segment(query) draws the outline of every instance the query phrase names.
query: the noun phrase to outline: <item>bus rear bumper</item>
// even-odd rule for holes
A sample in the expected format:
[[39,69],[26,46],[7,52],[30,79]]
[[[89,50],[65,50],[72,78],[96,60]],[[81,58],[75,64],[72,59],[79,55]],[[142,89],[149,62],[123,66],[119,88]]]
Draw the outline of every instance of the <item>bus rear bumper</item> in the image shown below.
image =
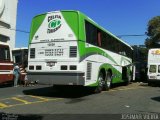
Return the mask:
[[85,80],[84,73],[44,73],[38,72],[40,73],[34,72],[28,72],[27,76],[29,81],[36,81],[41,84],[56,85],[80,85],[84,86],[85,84]]

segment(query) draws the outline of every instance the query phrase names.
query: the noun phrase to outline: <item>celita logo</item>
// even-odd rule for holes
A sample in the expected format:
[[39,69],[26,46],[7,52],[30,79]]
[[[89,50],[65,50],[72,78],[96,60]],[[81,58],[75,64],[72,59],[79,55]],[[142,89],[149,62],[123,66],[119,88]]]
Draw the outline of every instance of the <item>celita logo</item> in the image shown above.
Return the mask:
[[53,20],[49,23],[48,28],[53,29],[54,29],[60,26],[61,25],[61,21],[57,19],[58,20]]
[[48,28],[47,33],[52,33],[58,30],[61,26],[61,16],[59,15],[54,15],[52,16],[48,16]]

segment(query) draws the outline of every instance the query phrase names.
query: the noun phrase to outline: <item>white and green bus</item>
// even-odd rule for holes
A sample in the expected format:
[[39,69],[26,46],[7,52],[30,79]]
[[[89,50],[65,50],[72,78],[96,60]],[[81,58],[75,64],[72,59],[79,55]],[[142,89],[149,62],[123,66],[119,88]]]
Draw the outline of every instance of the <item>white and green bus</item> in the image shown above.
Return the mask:
[[84,86],[95,87],[97,91],[106,90],[110,88],[111,84],[123,82],[129,83],[132,77],[132,54],[133,50],[131,46],[121,40],[100,26],[88,17],[82,13],[78,11],[72,11],[66,10],[64,11],[56,11],[50,12],[36,16],[33,18],[31,27],[29,44],[28,75],[28,79],[36,81],[47,84],[56,85],[69,85]]

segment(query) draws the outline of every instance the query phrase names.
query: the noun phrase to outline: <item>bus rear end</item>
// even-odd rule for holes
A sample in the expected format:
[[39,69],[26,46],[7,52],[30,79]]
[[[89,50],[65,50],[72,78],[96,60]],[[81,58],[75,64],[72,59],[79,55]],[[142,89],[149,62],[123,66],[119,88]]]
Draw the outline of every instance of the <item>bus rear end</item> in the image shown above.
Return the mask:
[[79,67],[79,66],[83,65],[79,63],[78,41],[78,30],[79,26],[78,21],[78,12],[72,11],[64,11],[62,12],[58,11],[54,11],[56,12],[52,12],[45,14],[44,14],[37,16],[33,19],[31,29],[29,46],[28,67],[28,79],[33,81],[37,81],[40,83],[46,84],[63,85],[84,85],[84,72],[83,67]]
[[148,81],[149,85],[153,83],[160,83],[160,49],[150,49],[148,53],[148,75],[147,73],[148,77]]
[[11,60],[11,55],[12,55],[8,44],[0,42],[0,84],[10,82],[13,80],[13,62]]

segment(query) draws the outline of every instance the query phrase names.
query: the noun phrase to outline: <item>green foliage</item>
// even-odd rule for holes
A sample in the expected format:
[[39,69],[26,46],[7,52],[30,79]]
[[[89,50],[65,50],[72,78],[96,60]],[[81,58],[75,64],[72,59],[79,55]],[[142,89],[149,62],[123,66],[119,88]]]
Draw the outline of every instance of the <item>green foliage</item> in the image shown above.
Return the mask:
[[160,47],[160,16],[155,16],[157,17],[153,17],[148,23],[147,34],[148,36],[145,42],[146,47],[149,48],[153,48]]
[[146,62],[148,53],[148,49],[144,46],[138,46],[135,45],[131,47],[134,49],[133,56],[133,58],[134,62],[138,62],[139,63],[144,62],[142,63]]

